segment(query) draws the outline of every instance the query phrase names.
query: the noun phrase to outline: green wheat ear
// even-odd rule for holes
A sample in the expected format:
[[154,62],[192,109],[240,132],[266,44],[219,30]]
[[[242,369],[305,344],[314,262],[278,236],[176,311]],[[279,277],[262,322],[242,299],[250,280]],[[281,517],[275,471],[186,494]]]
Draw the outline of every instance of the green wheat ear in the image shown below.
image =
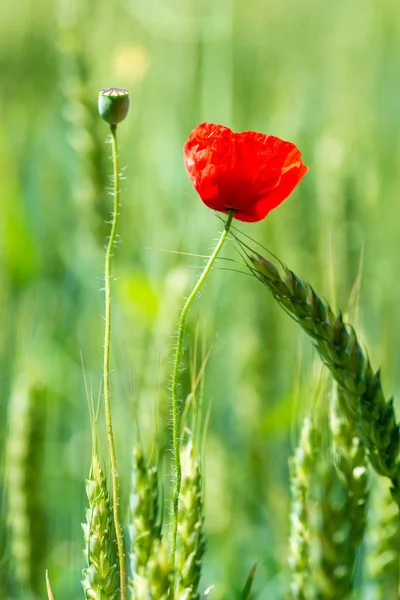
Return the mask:
[[84,3],[61,2],[56,2],[57,27],[54,32],[57,42],[61,92],[63,103],[63,116],[67,125],[66,137],[74,153],[74,177],[70,178],[72,198],[76,208],[75,217],[78,230],[77,236],[85,246],[85,252],[97,253],[98,243],[103,245],[104,227],[109,214],[104,214],[105,188],[109,184],[106,169],[105,145],[98,116],[97,107],[92,99],[92,89],[90,60],[85,45],[84,34],[82,30],[82,17],[85,10]]
[[141,447],[137,444],[133,453],[132,488],[129,506],[129,530],[131,546],[129,555],[131,570],[130,586],[131,590],[131,600],[146,598],[147,591],[149,586],[148,577],[149,562],[156,542],[161,540],[161,528],[158,522],[159,504],[159,494],[158,473],[157,466],[147,466]]
[[290,519],[291,527],[289,543],[289,564],[291,571],[291,598],[302,600],[306,600],[309,596],[310,560],[310,533],[308,499],[309,491],[311,484],[312,474],[319,448],[316,432],[312,426],[310,418],[305,418],[301,433],[300,441],[290,465],[292,505]]
[[310,284],[306,283],[282,264],[283,276],[273,263],[259,255],[250,254],[248,258],[251,271],[270,291],[280,305],[302,328],[312,339],[321,358],[342,390],[340,404],[340,409],[345,414],[355,431],[359,431],[368,452],[368,458],[377,473],[390,479],[392,496],[400,507],[400,466],[399,461],[400,433],[393,406],[393,399],[386,400],[381,387],[380,369],[374,373],[367,354],[361,347],[355,330],[351,325],[343,322],[342,314],[334,312],[327,302],[319,297]]
[[348,539],[349,545],[354,549],[359,547],[364,537],[367,520],[367,506],[369,498],[369,473],[365,446],[361,438],[357,435],[351,422],[338,408],[342,403],[341,397],[343,392],[341,388],[336,387],[332,395],[331,410],[332,449],[334,457],[334,463],[340,480],[344,485],[347,491],[346,512],[350,521],[350,526]]
[[400,524],[398,507],[391,496],[388,485],[383,485],[376,481],[372,489],[372,498],[368,531],[368,548],[366,560],[369,578],[374,590],[374,600],[386,600],[399,597],[400,581]]
[[315,597],[323,600],[348,599],[353,591],[353,579],[358,549],[363,539],[366,525],[366,513],[368,474],[364,448],[359,439],[354,435],[348,422],[341,414],[336,414],[336,395],[332,395],[332,423],[330,433],[325,426],[326,437],[330,440],[329,446],[322,443],[324,438],[320,432],[321,428],[311,423],[310,419],[305,419],[298,448],[291,463],[291,486],[292,494],[291,531],[289,549],[289,564],[291,568],[291,598],[301,600]]
[[205,547],[205,539],[203,530],[204,518],[204,513],[202,495],[202,480],[200,466],[191,434],[189,432],[184,446],[181,451],[182,481],[179,499],[178,524],[177,570],[178,574],[176,594],[176,600],[196,600],[200,597],[198,590],[201,572],[201,565]]
[[168,544],[165,539],[157,540],[154,542],[151,555],[148,562],[147,574],[149,595],[144,598],[154,600],[174,600],[171,588],[173,577],[173,566],[170,555]]
[[[47,391],[31,377],[26,374],[21,376],[11,394],[8,409],[8,434],[6,446],[7,468],[6,472],[8,504],[7,519],[10,533],[13,564],[18,584],[23,594],[33,593],[38,594],[42,586],[40,578],[44,570],[43,562],[45,557],[47,544],[45,515],[42,501],[41,472],[43,461],[44,423]],[[40,544],[36,543],[40,538]]]
[[[354,583],[354,573],[358,548],[362,540],[365,527],[365,509],[366,493],[363,485],[356,476],[351,477],[352,482],[341,480],[330,459],[324,462],[318,471],[318,498],[317,506],[318,518],[313,526],[313,533],[316,552],[313,562],[313,585],[317,597],[321,600],[334,600],[338,598],[344,600],[350,597],[353,591]],[[354,495],[351,488],[358,489],[359,495]],[[354,472],[358,469],[363,467],[355,467]]]
[[82,585],[85,592],[85,597],[89,600],[117,600],[119,596],[119,570],[116,555],[116,540],[112,510],[108,491],[104,475],[100,466],[98,455],[93,453],[89,478],[86,482],[86,491],[89,503],[86,513],[86,521],[82,526],[84,534],[85,544],[84,553],[87,565],[82,574]]

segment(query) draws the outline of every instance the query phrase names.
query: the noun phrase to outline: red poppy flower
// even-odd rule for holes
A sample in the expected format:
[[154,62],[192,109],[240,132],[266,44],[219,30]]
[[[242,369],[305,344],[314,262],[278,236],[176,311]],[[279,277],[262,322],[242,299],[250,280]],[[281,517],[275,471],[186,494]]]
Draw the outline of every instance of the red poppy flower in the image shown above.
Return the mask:
[[206,122],[196,127],[190,134],[184,148],[184,163],[192,183],[204,203],[212,209],[226,213],[233,208],[235,219],[252,222],[262,220],[274,208],[287,198],[308,170],[301,160],[301,154],[295,145],[274,136],[250,131],[236,133],[224,126]]

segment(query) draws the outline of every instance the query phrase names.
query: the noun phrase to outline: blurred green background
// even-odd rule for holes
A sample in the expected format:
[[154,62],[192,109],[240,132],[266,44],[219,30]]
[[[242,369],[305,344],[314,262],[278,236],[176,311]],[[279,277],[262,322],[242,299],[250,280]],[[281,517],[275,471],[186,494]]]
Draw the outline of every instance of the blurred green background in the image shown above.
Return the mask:
[[[136,419],[148,446],[154,436],[157,404],[160,445],[168,457],[168,388],[178,311],[204,259],[184,253],[207,255],[222,225],[196,197],[182,165],[182,147],[191,129],[204,120],[222,123],[236,130],[255,129],[296,142],[310,171],[290,198],[261,224],[239,224],[239,229],[268,247],[336,306],[349,311],[374,365],[382,364],[385,392],[397,392],[400,339],[400,17],[396,0],[245,0],[161,0],[101,2],[59,2],[22,0],[2,6],[0,29],[0,468],[0,598],[30,599],[26,582],[44,598],[44,568],[49,568],[55,600],[83,597],[79,579],[83,565],[81,525],[86,504],[84,482],[90,463],[90,427],[82,367],[96,401],[101,378],[103,310],[102,279],[103,253],[112,201],[107,192],[111,167],[106,126],[96,114],[98,89],[114,85],[130,89],[132,110],[120,129],[120,156],[125,174],[121,228],[115,263],[113,354],[113,408],[125,502],[129,491],[129,469]],[[260,598],[283,598],[287,587],[287,540],[289,524],[288,458],[292,455],[302,418],[313,407],[312,392],[318,367],[309,343],[255,279],[229,269],[244,270],[233,242],[223,252],[237,263],[219,262],[191,313],[186,346],[193,349],[198,324],[199,346],[211,351],[205,376],[204,403],[212,408],[205,450],[206,526],[208,537],[202,587],[215,584],[212,600],[236,597],[253,563],[258,562],[255,590]],[[25,566],[35,563],[35,574]]]

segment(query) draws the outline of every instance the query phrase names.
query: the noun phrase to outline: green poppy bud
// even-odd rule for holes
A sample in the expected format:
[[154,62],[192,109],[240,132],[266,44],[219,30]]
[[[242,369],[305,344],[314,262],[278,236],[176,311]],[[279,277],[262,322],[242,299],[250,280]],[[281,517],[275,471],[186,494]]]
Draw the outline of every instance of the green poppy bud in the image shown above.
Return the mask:
[[124,120],[127,115],[129,108],[129,94],[127,90],[114,87],[109,87],[111,88],[102,89],[99,93],[98,107],[101,118],[108,123],[115,126]]

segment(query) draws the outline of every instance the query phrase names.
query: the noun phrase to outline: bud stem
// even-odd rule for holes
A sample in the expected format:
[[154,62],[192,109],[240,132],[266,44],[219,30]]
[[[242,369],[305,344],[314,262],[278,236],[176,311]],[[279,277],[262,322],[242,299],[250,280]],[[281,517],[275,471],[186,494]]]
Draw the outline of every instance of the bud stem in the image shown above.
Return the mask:
[[188,297],[182,310],[178,326],[178,332],[173,371],[171,389],[172,423],[173,452],[175,463],[175,484],[173,494],[173,524],[171,546],[172,562],[174,569],[174,575],[172,599],[174,598],[175,590],[176,562],[177,531],[178,529],[178,509],[181,484],[181,466],[179,448],[179,413],[177,388],[182,355],[182,347],[187,315],[189,308],[202,286],[216,259],[228,235],[234,214],[234,210],[230,210],[224,229],[217,244],[206,265],[189,297]]
[[104,401],[108,446],[111,468],[112,494],[113,514],[116,536],[120,575],[120,600],[126,600],[126,576],[123,534],[119,514],[119,489],[117,463],[114,440],[112,423],[110,399],[110,354],[111,320],[111,290],[112,268],[112,258],[116,240],[120,209],[120,181],[116,125],[110,125],[113,167],[114,171],[114,202],[111,231],[106,251],[105,262],[105,328],[104,351],[104,370],[103,374],[104,384]]

